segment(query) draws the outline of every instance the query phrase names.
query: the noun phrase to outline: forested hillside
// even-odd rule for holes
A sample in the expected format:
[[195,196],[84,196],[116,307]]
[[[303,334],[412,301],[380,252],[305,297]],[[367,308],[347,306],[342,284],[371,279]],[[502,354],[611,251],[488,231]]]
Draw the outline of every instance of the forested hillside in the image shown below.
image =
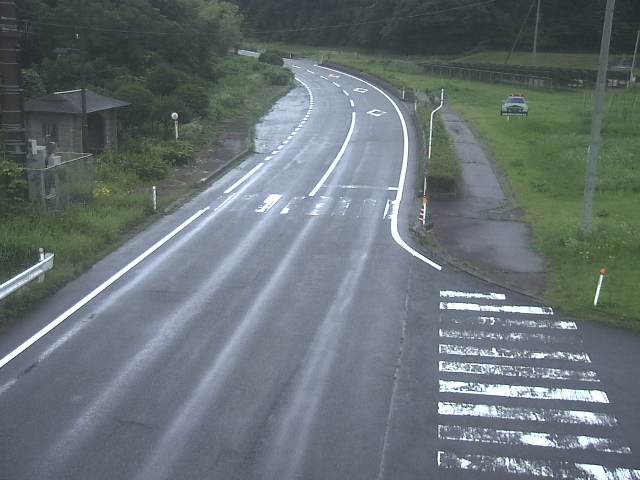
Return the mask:
[[[303,43],[317,45],[348,46],[410,54],[419,53],[458,53],[477,48],[508,49],[524,24],[524,28],[520,48],[531,48],[535,19],[535,0],[283,0],[233,0],[249,18],[248,36],[264,40]],[[598,50],[606,0],[542,0],[539,46],[541,50],[554,51],[594,52]],[[620,53],[633,51],[636,30],[640,22],[640,0],[617,0],[612,43],[612,50]]]

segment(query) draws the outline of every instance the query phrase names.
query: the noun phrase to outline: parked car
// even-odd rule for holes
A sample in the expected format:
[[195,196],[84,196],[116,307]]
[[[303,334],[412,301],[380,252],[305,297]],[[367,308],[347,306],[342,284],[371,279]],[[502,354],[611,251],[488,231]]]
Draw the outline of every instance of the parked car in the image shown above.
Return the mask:
[[519,95],[510,95],[502,104],[500,115],[521,116],[528,116],[529,107],[526,100],[523,96]]

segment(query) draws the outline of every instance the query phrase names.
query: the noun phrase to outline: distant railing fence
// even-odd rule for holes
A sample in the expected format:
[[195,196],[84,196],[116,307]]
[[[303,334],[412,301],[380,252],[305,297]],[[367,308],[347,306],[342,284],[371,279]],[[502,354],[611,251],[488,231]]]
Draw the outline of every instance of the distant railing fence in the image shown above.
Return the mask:
[[554,84],[552,77],[537,76],[533,75],[481,69],[463,67],[451,65],[433,64],[424,64],[424,71],[429,74],[434,75],[465,80],[472,80],[524,86],[530,88],[552,88]]

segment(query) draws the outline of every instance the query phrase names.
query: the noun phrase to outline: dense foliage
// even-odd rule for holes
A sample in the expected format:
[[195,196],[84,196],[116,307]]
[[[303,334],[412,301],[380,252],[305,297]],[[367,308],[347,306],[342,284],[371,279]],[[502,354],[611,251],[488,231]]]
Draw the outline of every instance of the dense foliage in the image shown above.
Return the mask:
[[[263,40],[301,43],[315,45],[349,46],[372,50],[384,50],[407,54],[432,53],[458,53],[476,48],[508,49],[524,23],[525,26],[520,45],[524,49],[532,45],[535,19],[535,0],[259,0],[233,0],[251,20],[247,35]],[[592,52],[598,50],[606,0],[542,0],[539,46],[544,50],[579,51]],[[620,52],[633,51],[636,30],[640,20],[640,3],[636,0],[617,0],[611,49]]]

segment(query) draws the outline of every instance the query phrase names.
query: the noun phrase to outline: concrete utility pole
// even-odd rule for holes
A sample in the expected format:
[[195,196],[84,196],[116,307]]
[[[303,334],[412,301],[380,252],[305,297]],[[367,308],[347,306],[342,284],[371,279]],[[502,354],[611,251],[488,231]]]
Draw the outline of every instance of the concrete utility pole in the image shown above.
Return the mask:
[[537,0],[537,7],[535,27],[534,35],[533,50],[533,65],[536,66],[537,64],[537,49],[538,37],[540,18],[541,0]]
[[17,9],[15,1],[0,1],[0,131],[4,136],[4,142],[7,158],[14,161],[20,165],[25,165],[26,159],[26,147],[24,121],[24,114],[19,61],[20,50],[19,45],[19,33],[17,18]]
[[81,77],[81,125],[82,153],[87,153],[88,149],[88,126],[87,113],[86,90],[86,38],[87,34],[85,0],[81,0],[80,10],[82,21],[82,27],[80,31],[80,41],[82,70]]
[[597,182],[597,164],[601,148],[602,141],[601,134],[604,112],[605,91],[607,84],[607,80],[609,52],[613,17],[615,5],[615,0],[607,0],[599,61],[599,67],[595,92],[595,109],[592,116],[591,143],[588,152],[588,160],[585,185],[584,198],[584,206],[582,226],[582,232],[586,234],[590,233],[592,228],[592,219],[594,199]]
[[638,29],[635,45],[631,68],[630,73],[629,81],[627,84],[627,89],[635,80],[634,71],[635,67],[638,48],[640,40],[640,29]]

